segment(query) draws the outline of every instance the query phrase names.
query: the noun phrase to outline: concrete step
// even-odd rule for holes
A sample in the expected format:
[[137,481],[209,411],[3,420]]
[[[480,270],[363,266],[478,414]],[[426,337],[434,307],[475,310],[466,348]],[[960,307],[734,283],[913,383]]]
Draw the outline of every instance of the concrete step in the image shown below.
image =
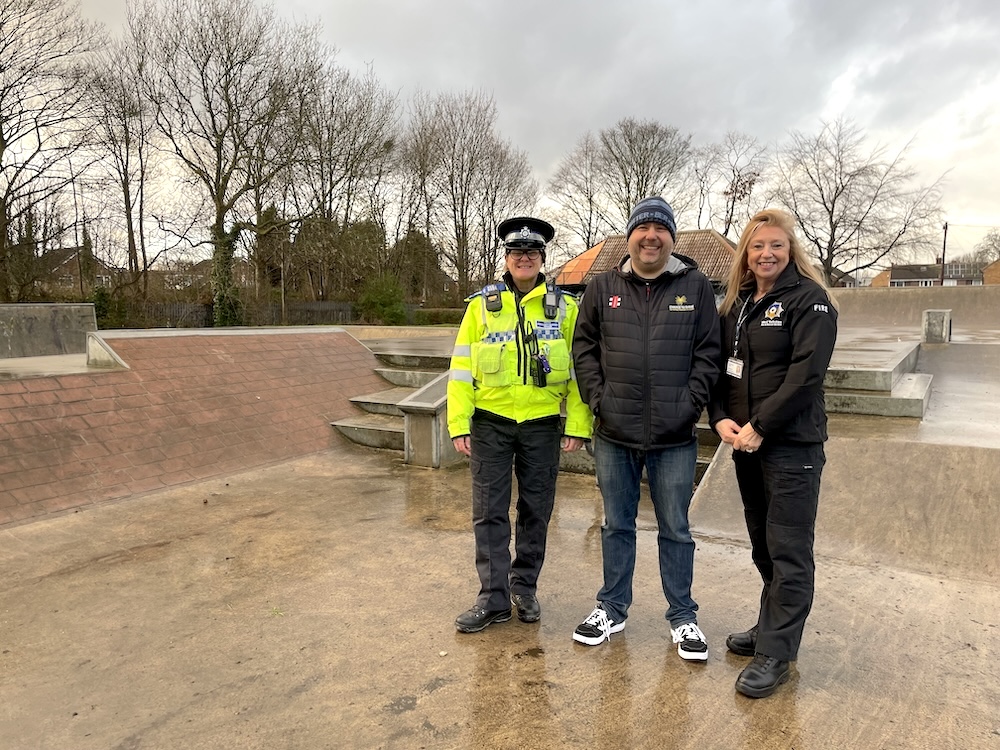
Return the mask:
[[403,418],[403,413],[397,406],[401,400],[414,393],[418,389],[409,387],[396,387],[375,393],[352,397],[349,401],[369,413],[376,414],[387,414]]
[[396,450],[402,452],[404,448],[404,418],[400,416],[394,416],[386,414],[367,414],[362,416],[344,419],[331,423],[338,431],[353,442],[370,447]]
[[825,395],[827,412],[894,417],[908,417],[923,418],[930,398],[932,375],[912,372],[903,375],[896,381],[890,392],[878,392],[862,390],[828,390]]
[[441,370],[420,370],[389,368],[376,368],[376,373],[392,385],[417,389],[427,384],[440,374]]
[[836,350],[824,381],[824,388],[831,390],[853,390],[889,392],[903,376],[915,370],[921,344],[914,342],[892,342],[879,346],[868,344],[863,347],[850,348],[849,344]]
[[391,367],[398,368],[432,370],[439,372],[446,371],[450,366],[451,355],[443,355],[416,353],[380,352],[373,352],[378,360]]

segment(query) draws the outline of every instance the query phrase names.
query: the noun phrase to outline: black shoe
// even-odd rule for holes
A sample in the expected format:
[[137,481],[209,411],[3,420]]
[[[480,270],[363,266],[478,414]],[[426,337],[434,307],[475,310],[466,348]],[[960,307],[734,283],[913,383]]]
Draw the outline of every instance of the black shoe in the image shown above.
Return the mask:
[[511,609],[491,611],[476,605],[457,617],[455,623],[457,630],[464,633],[472,633],[481,631],[491,624],[509,621],[511,617]]
[[511,598],[513,604],[516,609],[518,619],[526,623],[532,623],[537,622],[540,618],[540,606],[536,597],[531,594],[513,594]]
[[746,631],[730,634],[726,641],[726,645],[729,651],[740,656],[754,656],[756,652],[756,643],[758,631],[758,626],[756,625]]
[[735,683],[736,690],[742,694],[752,698],[761,698],[769,696],[774,693],[778,686],[788,680],[790,671],[789,662],[780,660],[761,654],[756,654],[754,659],[741,673]]

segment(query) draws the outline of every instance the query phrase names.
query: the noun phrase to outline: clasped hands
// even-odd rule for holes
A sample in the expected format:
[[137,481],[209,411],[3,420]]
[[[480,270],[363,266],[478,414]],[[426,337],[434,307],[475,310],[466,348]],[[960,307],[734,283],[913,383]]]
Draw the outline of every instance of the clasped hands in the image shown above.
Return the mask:
[[734,450],[752,453],[761,447],[763,439],[753,428],[749,422],[741,427],[733,419],[725,418],[715,423],[716,430],[723,442],[730,444]]

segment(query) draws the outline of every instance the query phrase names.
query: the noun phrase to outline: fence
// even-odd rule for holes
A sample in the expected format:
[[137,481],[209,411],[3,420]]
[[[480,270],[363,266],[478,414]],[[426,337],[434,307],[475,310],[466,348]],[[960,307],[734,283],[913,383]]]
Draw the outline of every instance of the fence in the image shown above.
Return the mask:
[[[98,328],[196,328],[213,326],[213,308],[211,304],[120,301],[112,304],[104,315],[98,314]],[[286,303],[283,320],[281,305],[276,303],[248,303],[243,305],[243,323],[248,326],[269,326],[348,325],[362,322],[353,304],[349,302],[296,302]],[[428,312],[416,305],[405,305],[407,324],[440,322],[435,320],[419,320],[422,311],[426,319]],[[457,315],[461,318],[461,311],[456,311]]]

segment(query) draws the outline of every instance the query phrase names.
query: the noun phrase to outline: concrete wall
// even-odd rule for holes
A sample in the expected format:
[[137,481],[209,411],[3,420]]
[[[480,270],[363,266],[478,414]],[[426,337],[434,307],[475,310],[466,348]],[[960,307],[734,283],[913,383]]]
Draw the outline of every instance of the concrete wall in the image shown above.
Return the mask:
[[28,357],[86,353],[87,332],[97,331],[95,312],[93,304],[0,304],[0,358]]
[[924,309],[951,309],[954,329],[973,328],[1000,329],[1000,286],[985,286],[949,287],[938,287],[833,289],[834,294],[840,306],[840,321],[842,325],[875,326],[904,326],[920,328]]

